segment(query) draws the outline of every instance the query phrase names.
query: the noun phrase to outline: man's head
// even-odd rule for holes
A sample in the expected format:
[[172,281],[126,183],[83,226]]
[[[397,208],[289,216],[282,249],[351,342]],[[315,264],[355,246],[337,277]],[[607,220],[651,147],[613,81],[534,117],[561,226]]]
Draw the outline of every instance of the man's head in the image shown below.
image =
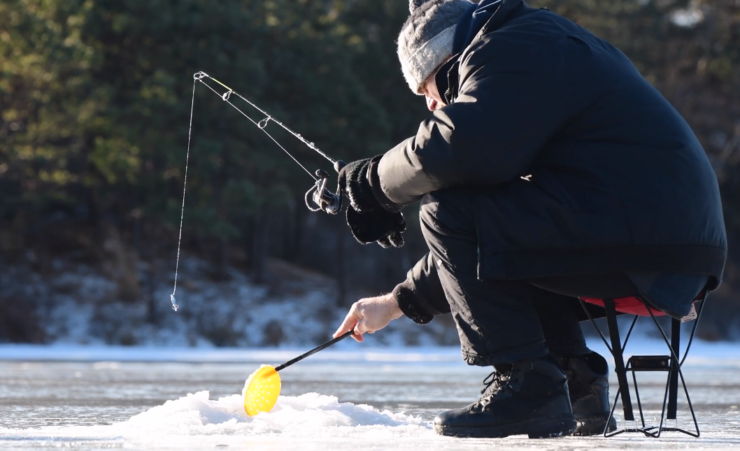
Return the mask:
[[410,16],[404,24],[398,39],[398,54],[404,76],[412,91],[420,95],[426,95],[428,107],[432,110],[444,105],[443,101],[434,84],[434,74],[437,68],[447,61],[451,55],[456,25],[462,15],[472,3],[467,0],[409,0]]

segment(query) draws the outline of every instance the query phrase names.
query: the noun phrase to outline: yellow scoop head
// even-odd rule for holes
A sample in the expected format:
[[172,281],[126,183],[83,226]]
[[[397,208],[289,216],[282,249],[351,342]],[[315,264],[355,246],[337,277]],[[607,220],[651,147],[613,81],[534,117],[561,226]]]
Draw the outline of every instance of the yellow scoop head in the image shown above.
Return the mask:
[[280,393],[281,387],[281,381],[278,373],[273,366],[264,366],[251,374],[245,385],[244,396],[244,405],[246,413],[251,417],[256,415],[261,412],[269,412],[274,406]]

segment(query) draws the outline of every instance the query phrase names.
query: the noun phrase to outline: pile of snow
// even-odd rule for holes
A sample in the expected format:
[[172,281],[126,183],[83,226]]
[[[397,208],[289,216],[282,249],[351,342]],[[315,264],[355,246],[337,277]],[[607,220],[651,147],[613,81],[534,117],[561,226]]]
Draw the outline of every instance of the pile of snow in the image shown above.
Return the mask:
[[273,410],[251,418],[244,412],[242,395],[233,395],[211,400],[207,390],[163,403],[124,422],[103,426],[51,426],[34,429],[9,429],[0,427],[0,441],[15,442],[32,440],[37,447],[55,446],[86,447],[134,446],[145,443],[147,447],[187,448],[222,446],[239,446],[264,440],[281,443],[303,442],[314,440],[365,440],[419,438],[434,439],[436,435],[429,424],[416,416],[379,410],[368,405],[340,402],[336,397],[310,393],[294,397],[281,396]]
[[175,435],[273,435],[277,434],[292,437],[358,436],[390,428],[395,430],[394,434],[408,435],[428,431],[431,427],[420,418],[404,414],[378,410],[370,406],[339,402],[336,397],[310,393],[295,397],[281,396],[271,412],[263,413],[251,418],[244,412],[242,395],[233,395],[210,401],[208,391],[202,391],[150,409],[117,426],[122,431],[131,431],[134,436],[145,433]]

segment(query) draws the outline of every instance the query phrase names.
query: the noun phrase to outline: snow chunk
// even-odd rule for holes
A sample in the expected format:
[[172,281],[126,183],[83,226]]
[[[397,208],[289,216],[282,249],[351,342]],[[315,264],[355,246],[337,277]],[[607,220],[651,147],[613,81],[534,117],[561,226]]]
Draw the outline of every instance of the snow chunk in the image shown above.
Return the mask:
[[166,403],[142,413],[119,425],[120,429],[128,430],[137,435],[145,434],[170,435],[239,435],[254,436],[258,435],[300,437],[345,437],[377,433],[390,428],[399,430],[385,432],[394,435],[417,434],[432,427],[419,417],[375,409],[371,406],[339,402],[337,397],[311,393],[295,397],[280,396],[275,407],[270,413],[262,413],[251,419],[243,410],[242,395],[233,395],[210,401],[208,391],[201,391]]

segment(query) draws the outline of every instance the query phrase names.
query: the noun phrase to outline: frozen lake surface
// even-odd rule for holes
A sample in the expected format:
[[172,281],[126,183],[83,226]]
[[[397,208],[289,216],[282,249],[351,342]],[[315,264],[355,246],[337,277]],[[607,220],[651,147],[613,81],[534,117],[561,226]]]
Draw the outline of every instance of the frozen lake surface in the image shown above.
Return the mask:
[[[283,384],[282,396],[273,412],[251,419],[244,414],[240,392],[246,377],[262,363],[277,364],[301,352],[294,350],[145,350],[114,348],[0,346],[0,398],[0,449],[52,448],[97,449],[121,448],[134,449],[340,449],[355,450],[388,449],[427,450],[512,448],[521,449],[740,449],[740,352],[738,345],[698,345],[685,365],[684,371],[703,435],[698,439],[669,432],[658,440],[632,434],[606,439],[601,437],[530,440],[523,436],[496,440],[458,439],[436,436],[429,423],[440,410],[459,407],[475,400],[489,369],[469,367],[460,362],[459,350],[446,348],[411,350],[368,350],[350,343],[335,350],[328,350],[281,372]],[[640,389],[649,410],[656,411],[662,399],[664,375],[640,375]],[[689,427],[690,415],[679,411],[679,424]]]

